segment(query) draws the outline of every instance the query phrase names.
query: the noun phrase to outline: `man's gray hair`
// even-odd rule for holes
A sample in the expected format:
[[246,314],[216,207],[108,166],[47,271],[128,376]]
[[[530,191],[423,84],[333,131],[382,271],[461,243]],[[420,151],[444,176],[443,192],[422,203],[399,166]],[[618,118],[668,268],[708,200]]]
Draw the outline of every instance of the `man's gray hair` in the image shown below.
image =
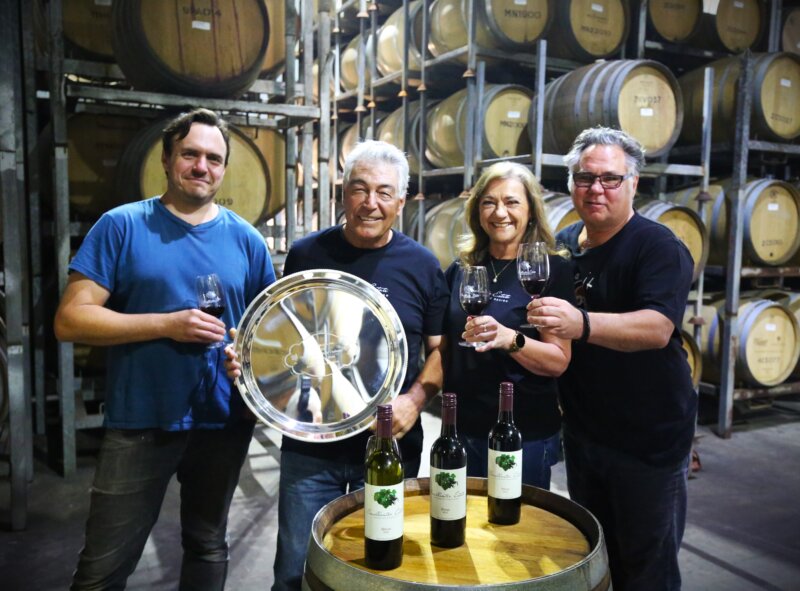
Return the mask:
[[406,155],[395,146],[384,141],[372,140],[364,140],[356,145],[347,156],[344,164],[343,177],[343,186],[347,187],[352,170],[356,163],[375,162],[383,162],[394,166],[397,172],[398,182],[398,197],[404,197],[407,191],[409,179],[409,165]]
[[[564,158],[569,173],[577,171],[583,152],[593,145],[617,145],[624,151],[626,163],[627,173],[635,176],[639,176],[639,170],[645,165],[645,150],[641,143],[624,131],[607,127],[599,126],[583,130],[576,138],[569,152]],[[570,174],[569,180],[570,192],[572,189],[572,179]]]

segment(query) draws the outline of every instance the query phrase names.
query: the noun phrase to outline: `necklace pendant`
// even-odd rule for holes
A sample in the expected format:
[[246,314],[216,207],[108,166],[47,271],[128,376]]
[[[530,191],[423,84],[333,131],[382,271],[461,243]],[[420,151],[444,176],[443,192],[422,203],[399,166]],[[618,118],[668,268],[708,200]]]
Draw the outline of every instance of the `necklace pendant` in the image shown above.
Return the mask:
[[493,279],[493,283],[497,283],[497,278],[496,275]]

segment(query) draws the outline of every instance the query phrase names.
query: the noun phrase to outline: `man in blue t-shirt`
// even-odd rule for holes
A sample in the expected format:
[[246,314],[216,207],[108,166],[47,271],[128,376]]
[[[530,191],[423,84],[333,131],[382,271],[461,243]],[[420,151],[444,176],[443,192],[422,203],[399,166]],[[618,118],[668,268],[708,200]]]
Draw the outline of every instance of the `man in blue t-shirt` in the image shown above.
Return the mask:
[[[229,132],[226,123],[210,110],[197,109],[173,119],[164,130],[162,162],[168,187],[163,195],[110,210],[93,226],[70,265],[70,276],[54,321],[57,339],[108,347],[105,431],[96,468],[85,542],[72,583],[72,589],[123,588],[134,569],[158,515],[169,480],[176,473],[181,486],[181,515],[183,554],[180,588],[224,589],[229,554],[226,536],[228,510],[254,427],[238,396],[231,396],[231,385],[224,375],[222,347],[227,326],[236,326],[248,303],[275,278],[268,250],[260,233],[237,215],[213,202],[223,180],[229,155]],[[196,276],[214,274],[220,277],[225,308],[219,318],[200,310],[195,289]]]
[[[405,202],[409,171],[405,155],[393,145],[379,141],[364,141],[351,151],[345,163],[343,175],[345,224],[314,233],[294,243],[287,256],[283,274],[321,268],[345,271],[371,283],[387,298],[397,312],[405,331],[408,347],[407,371],[400,395],[393,402],[393,434],[399,441],[406,477],[416,477],[420,464],[422,432],[419,416],[427,401],[439,391],[442,380],[441,359],[439,349],[448,295],[443,273],[433,254],[410,238],[391,229]],[[310,443],[283,437],[279,493],[279,527],[273,591],[299,590],[312,521],[319,509],[342,494],[364,486],[364,456],[368,432],[338,442]],[[228,364],[229,376],[238,377],[241,365],[235,359]],[[419,369],[423,347],[428,355],[424,367]]]
[[609,554],[610,570],[615,590],[679,590],[681,585],[677,556],[683,533],[686,514],[688,464],[694,429],[697,399],[679,332],[692,279],[693,263],[688,250],[667,227],[637,215],[632,204],[645,154],[640,143],[622,131],[606,128],[590,128],[579,134],[566,158],[573,204],[582,221],[564,229],[557,237],[571,250],[578,308],[559,298],[543,297],[530,304],[528,318],[559,337],[574,339],[571,364],[559,380],[561,406],[564,414],[564,445],[569,495],[596,515],[603,528]]

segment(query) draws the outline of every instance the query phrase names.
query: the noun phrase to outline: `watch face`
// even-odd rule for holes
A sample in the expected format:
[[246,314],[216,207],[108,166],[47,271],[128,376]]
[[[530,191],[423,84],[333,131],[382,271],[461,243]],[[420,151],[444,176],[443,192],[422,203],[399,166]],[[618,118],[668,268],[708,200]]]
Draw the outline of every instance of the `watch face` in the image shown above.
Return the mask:
[[521,333],[517,332],[515,335],[514,343],[518,350],[519,349],[520,349],[524,346],[525,342],[525,336]]

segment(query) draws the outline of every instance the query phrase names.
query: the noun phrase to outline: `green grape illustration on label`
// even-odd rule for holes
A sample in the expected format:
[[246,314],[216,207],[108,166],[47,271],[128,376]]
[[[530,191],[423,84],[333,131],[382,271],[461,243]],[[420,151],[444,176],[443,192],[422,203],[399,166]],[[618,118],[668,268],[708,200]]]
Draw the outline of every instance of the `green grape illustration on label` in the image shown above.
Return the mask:
[[448,472],[441,472],[436,475],[435,481],[443,490],[447,490],[455,486],[457,482],[457,479],[455,474]]
[[505,471],[512,469],[516,465],[515,459],[512,455],[506,454],[501,454],[495,460],[497,465]]
[[379,504],[385,508],[389,507],[395,503],[397,499],[396,491],[389,489],[382,489],[374,493],[374,500]]

